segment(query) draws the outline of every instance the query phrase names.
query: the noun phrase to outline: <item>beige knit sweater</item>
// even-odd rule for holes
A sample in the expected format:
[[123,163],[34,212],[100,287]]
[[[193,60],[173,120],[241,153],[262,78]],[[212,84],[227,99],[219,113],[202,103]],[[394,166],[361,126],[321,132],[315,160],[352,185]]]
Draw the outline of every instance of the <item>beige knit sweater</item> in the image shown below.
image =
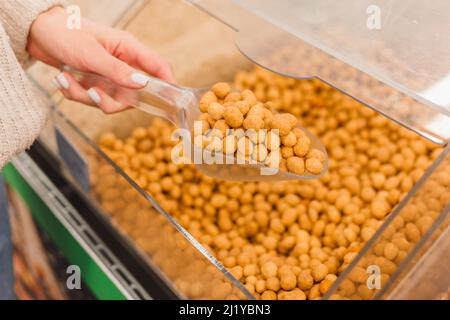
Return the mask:
[[36,138],[44,125],[48,111],[44,105],[38,101],[34,88],[28,80],[22,67],[29,59],[26,49],[28,36],[31,25],[39,14],[60,3],[58,0],[0,0],[0,170],[13,156],[29,147]]

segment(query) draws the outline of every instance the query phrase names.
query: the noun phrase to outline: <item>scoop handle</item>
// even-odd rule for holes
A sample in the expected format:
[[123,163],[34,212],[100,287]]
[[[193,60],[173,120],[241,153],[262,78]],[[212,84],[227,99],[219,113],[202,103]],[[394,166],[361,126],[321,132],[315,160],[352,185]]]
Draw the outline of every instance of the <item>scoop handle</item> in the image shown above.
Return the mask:
[[182,88],[157,78],[149,76],[145,87],[138,89],[132,89],[121,86],[102,76],[91,73],[82,72],[69,67],[64,67],[63,70],[71,74],[85,87],[90,87],[95,86],[100,88],[115,100],[120,103],[126,106],[130,106],[152,115],[166,119],[176,125],[179,125],[179,114],[189,103],[195,97],[189,90]]

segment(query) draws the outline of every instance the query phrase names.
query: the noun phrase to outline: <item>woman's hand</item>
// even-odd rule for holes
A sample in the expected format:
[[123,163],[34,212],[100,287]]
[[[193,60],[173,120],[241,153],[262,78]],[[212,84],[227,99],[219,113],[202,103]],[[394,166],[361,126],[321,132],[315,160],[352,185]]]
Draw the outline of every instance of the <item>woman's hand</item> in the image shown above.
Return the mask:
[[[169,82],[174,82],[174,78],[169,64],[155,52],[150,49],[128,33],[97,24],[87,20],[82,20],[81,29],[67,29],[67,22],[68,16],[62,7],[55,7],[39,16],[32,25],[30,32],[27,49],[30,55],[34,58],[57,68],[61,68],[66,65],[80,71],[92,73],[105,77],[115,84],[124,88],[135,89],[144,87],[148,80],[148,76],[136,70],[141,70],[151,75]],[[102,87],[88,82],[86,83],[78,82],[69,72],[61,72],[56,79],[61,91],[67,98],[91,105],[98,106],[106,113],[112,113],[121,111],[127,107],[111,98]]]

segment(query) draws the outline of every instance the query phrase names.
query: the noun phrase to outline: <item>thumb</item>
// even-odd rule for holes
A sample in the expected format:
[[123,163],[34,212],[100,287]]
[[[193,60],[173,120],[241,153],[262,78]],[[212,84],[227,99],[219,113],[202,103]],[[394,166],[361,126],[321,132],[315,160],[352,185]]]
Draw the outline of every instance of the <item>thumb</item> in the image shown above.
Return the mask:
[[94,47],[89,50],[87,56],[83,58],[83,63],[81,63],[82,71],[92,72],[102,76],[108,79],[114,83],[121,86],[132,89],[136,89],[144,87],[150,78],[146,75],[137,71],[126,63],[110,54],[107,50],[97,43]]

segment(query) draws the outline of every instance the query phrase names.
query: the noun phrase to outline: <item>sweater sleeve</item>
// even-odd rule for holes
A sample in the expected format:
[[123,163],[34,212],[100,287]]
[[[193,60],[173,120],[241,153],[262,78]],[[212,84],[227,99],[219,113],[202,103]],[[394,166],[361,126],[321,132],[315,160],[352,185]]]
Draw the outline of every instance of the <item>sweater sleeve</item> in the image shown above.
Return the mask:
[[48,110],[44,103],[40,101],[36,92],[18,61],[11,47],[9,38],[0,22],[0,170],[13,156],[29,147],[37,137],[44,126]]
[[62,0],[0,0],[0,23],[2,23],[5,30],[11,40],[11,46],[20,64],[24,65],[28,59],[28,55],[26,49],[29,32],[31,25],[40,13],[44,12],[52,7],[61,4]]

